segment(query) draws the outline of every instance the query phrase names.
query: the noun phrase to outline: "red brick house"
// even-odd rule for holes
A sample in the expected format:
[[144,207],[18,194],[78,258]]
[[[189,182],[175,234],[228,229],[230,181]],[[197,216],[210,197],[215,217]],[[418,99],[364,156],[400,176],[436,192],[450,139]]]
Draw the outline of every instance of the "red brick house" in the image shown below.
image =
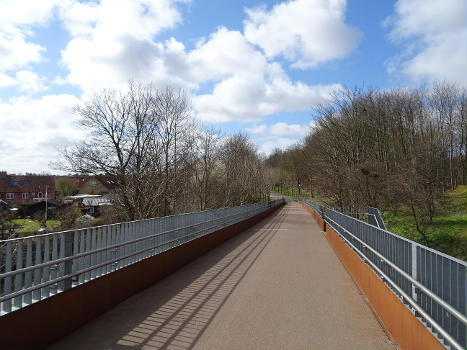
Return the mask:
[[77,175],[72,177],[72,178],[76,185],[78,190],[78,194],[90,194],[94,195],[97,194],[104,195],[109,193],[115,186],[110,179],[110,177],[105,175],[92,176],[92,175]]
[[7,172],[2,171],[0,174],[0,199],[3,200],[10,205],[32,204],[45,199],[47,192],[47,199],[55,199],[55,180],[54,176],[42,175],[23,175],[7,174]]

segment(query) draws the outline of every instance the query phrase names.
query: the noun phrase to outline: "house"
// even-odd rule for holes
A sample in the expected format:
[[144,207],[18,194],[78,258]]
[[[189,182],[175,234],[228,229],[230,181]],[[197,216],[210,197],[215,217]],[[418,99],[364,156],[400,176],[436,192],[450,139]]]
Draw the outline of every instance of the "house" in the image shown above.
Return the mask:
[[82,201],[82,206],[84,210],[87,214],[91,214],[93,216],[98,216],[103,213],[101,213],[101,208],[104,206],[112,205],[108,196],[99,196],[97,197],[91,197],[83,198]]
[[104,195],[108,194],[114,186],[112,184],[108,176],[102,175],[94,176],[78,175],[73,177],[73,179],[78,189],[79,194]]
[[112,204],[108,195],[99,195],[81,194],[70,196],[64,197],[64,201],[65,205],[73,206],[80,209],[84,214],[90,214],[95,217],[101,215],[101,208],[104,206],[112,205]]
[[4,171],[0,171],[0,199],[11,205],[26,205],[35,203],[43,200],[47,197],[49,199],[55,198],[55,181],[54,176],[44,175],[31,175],[33,174],[21,175],[9,174]]

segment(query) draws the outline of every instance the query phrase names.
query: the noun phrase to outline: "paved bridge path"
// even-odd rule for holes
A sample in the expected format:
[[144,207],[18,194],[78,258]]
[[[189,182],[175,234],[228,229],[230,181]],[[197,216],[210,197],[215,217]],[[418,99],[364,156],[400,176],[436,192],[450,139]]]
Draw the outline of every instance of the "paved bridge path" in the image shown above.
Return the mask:
[[135,295],[50,347],[56,349],[86,348],[101,349],[280,349],[397,349],[388,337],[358,289],[334,253],[323,234],[310,215],[297,203],[290,202],[269,217],[147,289]]

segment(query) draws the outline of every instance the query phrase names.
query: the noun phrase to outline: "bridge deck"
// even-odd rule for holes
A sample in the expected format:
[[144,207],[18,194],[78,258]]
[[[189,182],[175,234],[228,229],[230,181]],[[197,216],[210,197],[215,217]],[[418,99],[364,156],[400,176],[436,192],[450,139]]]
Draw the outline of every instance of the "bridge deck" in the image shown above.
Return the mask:
[[387,336],[360,292],[349,276],[309,214],[298,203],[289,203],[268,218],[171,275],[129,299],[55,344],[50,348],[148,349],[259,349],[298,348],[335,349],[395,349],[396,347]]

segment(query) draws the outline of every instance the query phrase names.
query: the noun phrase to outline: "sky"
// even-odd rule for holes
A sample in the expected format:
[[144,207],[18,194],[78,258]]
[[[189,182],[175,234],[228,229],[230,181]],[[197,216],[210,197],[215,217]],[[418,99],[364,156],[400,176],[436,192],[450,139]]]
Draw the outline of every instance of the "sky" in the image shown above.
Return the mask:
[[435,81],[449,81],[467,87],[467,2],[463,0],[347,0],[238,1],[202,0],[107,0],[89,1],[67,0],[0,0],[0,169],[13,173],[40,172],[55,172],[49,165],[59,159],[59,150],[82,140],[85,133],[76,125],[79,117],[71,112],[74,106],[84,103],[94,91],[106,88],[124,89],[129,79],[145,84],[150,82],[157,87],[169,86],[186,89],[191,99],[193,116],[207,125],[222,130],[224,135],[245,131],[257,145],[259,152],[267,155],[276,147],[286,149],[304,137],[309,131],[314,119],[314,108],[328,101],[334,91],[344,88],[365,87],[384,89],[412,86],[429,86]]

